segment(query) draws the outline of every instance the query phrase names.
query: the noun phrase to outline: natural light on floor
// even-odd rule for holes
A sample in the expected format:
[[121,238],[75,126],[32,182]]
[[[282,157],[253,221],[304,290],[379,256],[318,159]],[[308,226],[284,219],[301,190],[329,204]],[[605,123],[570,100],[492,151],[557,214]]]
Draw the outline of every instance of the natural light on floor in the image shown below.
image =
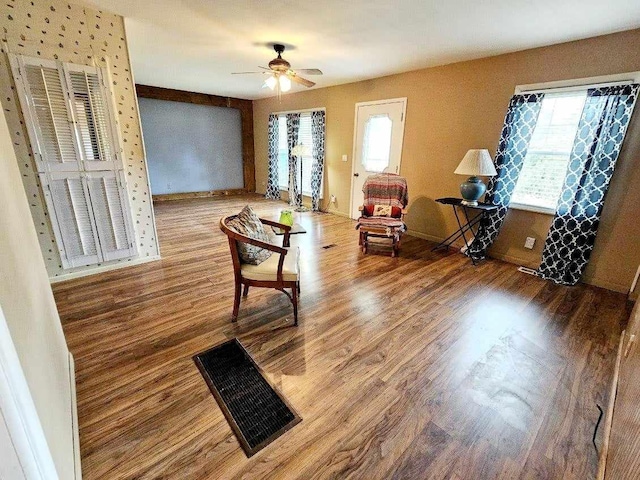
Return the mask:
[[570,156],[579,122],[583,109],[586,97],[586,89],[575,92],[546,95],[542,102],[541,110],[535,127],[518,181],[511,199],[511,206],[525,206],[554,212],[562,189]]

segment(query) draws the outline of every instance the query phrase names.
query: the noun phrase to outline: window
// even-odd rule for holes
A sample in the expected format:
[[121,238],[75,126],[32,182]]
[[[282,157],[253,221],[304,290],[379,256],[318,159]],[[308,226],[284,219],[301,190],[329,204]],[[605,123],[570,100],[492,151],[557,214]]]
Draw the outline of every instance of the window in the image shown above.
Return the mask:
[[105,69],[22,56],[11,55],[10,60],[38,173],[44,193],[45,202],[60,255],[62,266],[66,269],[134,256],[137,252],[120,153],[121,149],[115,123],[115,117]]
[[[311,181],[311,177],[313,161],[312,150],[313,146],[312,139],[312,121],[310,112],[301,113],[298,140],[298,144],[302,144],[306,146],[308,150],[308,154],[300,157],[298,163],[297,175],[298,183],[300,178],[300,169],[302,169],[303,180],[302,183],[302,193],[307,196],[312,196]],[[279,188],[282,190],[288,190],[289,173],[288,166],[287,122],[285,114],[278,117],[279,124],[278,127],[279,140],[278,147],[278,176]],[[320,198],[322,198],[323,189],[321,185],[320,192]]]
[[391,139],[393,122],[386,113],[379,115],[373,115],[366,121],[364,134],[362,163],[365,170],[369,172],[382,172],[389,166],[390,160]]
[[571,152],[586,98],[586,90],[565,93],[547,94],[543,99],[540,112],[518,180],[511,199],[511,207],[531,210],[547,213],[555,213],[556,206],[561,193]]

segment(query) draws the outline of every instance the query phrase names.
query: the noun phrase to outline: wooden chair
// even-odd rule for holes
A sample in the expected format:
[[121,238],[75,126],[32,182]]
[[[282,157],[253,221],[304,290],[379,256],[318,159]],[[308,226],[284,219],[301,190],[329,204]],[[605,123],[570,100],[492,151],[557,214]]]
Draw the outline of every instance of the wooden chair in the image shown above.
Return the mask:
[[[367,253],[371,244],[378,244],[382,240],[388,242],[391,248],[391,256],[396,257],[399,253],[402,235],[406,230],[404,219],[407,212],[406,207],[408,203],[408,192],[406,179],[396,174],[380,173],[368,177],[363,186],[364,202],[359,208],[361,214],[356,228],[360,230],[359,243],[363,253]],[[399,211],[399,215],[390,217],[370,215],[365,212],[366,207],[372,207],[376,205],[382,205],[395,208]]]
[[[251,238],[241,234],[226,225],[235,215],[225,217],[220,220],[220,228],[228,237],[234,270],[235,290],[232,322],[237,321],[241,297],[242,288],[244,284],[244,291],[242,296],[247,297],[250,286],[273,288],[281,291],[288,296],[293,305],[294,325],[298,326],[298,295],[300,291],[299,258],[299,247],[286,248]],[[258,265],[254,265],[243,263],[238,252],[238,242],[243,242],[269,250],[273,253],[269,258]],[[288,246],[291,227],[274,221],[260,218],[261,222],[265,225],[282,229],[284,233],[283,244]],[[290,293],[284,289],[291,289]]]

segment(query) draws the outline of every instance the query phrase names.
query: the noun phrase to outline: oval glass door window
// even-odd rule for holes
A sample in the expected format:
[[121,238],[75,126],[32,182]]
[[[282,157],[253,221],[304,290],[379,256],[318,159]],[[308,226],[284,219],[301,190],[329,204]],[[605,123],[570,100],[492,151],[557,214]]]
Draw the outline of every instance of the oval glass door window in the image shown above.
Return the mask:
[[364,135],[363,148],[362,163],[366,171],[379,173],[384,171],[389,166],[390,160],[391,137],[393,122],[386,113],[379,115],[372,115],[366,122]]

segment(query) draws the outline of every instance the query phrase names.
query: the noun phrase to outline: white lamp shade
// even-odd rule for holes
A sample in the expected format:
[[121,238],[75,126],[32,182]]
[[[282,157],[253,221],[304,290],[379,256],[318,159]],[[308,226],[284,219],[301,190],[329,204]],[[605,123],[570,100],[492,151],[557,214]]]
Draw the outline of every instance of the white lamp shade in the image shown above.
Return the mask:
[[454,172],[456,174],[474,176],[493,176],[497,175],[492,159],[487,149],[471,149],[466,154]]
[[286,92],[290,90],[291,88],[291,80],[285,75],[280,75],[279,80],[280,85],[280,89],[282,92]]
[[307,156],[311,153],[310,152],[309,148],[305,145],[303,144],[299,144],[294,146],[291,152],[292,155],[297,157],[302,156]]
[[275,76],[269,76],[265,81],[266,86],[268,86],[273,91],[278,81],[277,80]]

